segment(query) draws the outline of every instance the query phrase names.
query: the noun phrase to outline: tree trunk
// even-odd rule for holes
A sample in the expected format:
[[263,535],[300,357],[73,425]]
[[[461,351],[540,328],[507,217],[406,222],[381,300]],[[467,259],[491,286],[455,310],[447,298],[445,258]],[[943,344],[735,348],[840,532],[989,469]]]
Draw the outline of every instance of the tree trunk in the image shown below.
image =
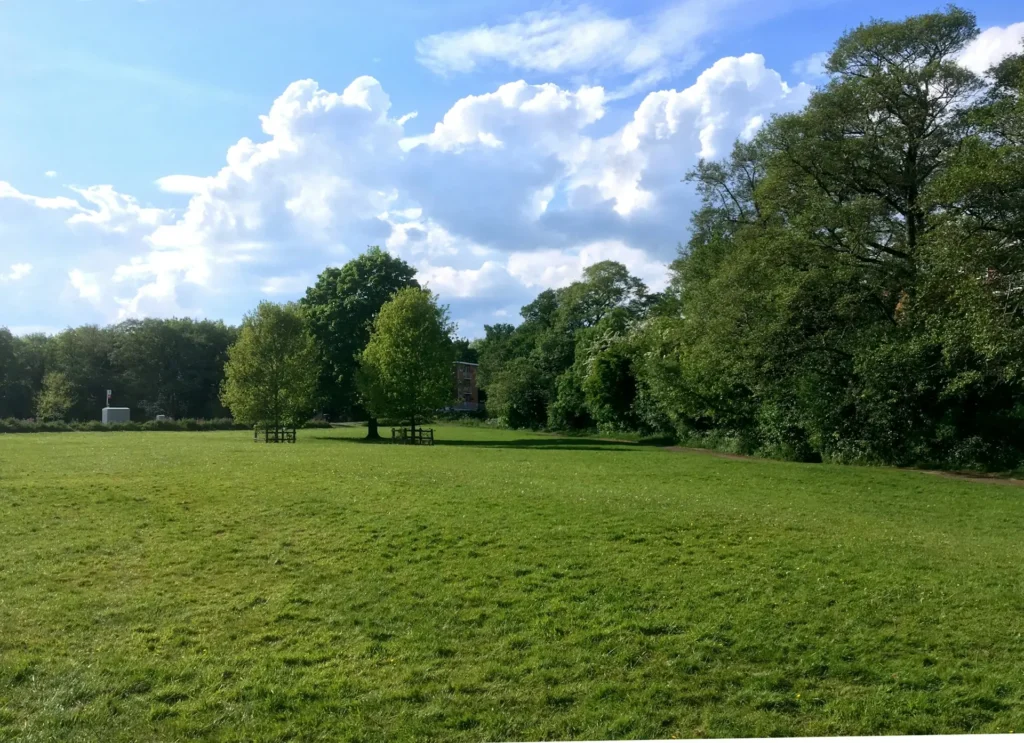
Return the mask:
[[367,424],[368,428],[368,432],[366,438],[368,440],[379,440],[381,437],[378,430],[378,420],[374,417],[370,417]]

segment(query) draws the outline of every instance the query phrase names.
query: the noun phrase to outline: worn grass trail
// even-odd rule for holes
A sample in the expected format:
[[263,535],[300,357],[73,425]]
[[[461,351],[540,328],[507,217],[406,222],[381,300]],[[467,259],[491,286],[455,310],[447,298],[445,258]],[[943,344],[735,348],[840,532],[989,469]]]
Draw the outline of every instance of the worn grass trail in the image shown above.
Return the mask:
[[245,432],[0,435],[0,739],[25,741],[234,740],[509,740],[1024,731],[1024,491],[900,471],[723,459],[619,443],[443,426],[435,448],[364,444],[357,430],[301,431],[298,445],[256,445]]

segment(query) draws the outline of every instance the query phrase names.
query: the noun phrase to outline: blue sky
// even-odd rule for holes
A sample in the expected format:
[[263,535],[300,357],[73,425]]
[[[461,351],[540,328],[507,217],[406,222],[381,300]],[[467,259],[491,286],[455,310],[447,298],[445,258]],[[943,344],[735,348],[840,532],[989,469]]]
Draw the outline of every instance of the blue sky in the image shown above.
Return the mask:
[[[518,308],[543,288],[571,282],[589,262],[620,259],[657,289],[686,229],[694,194],[679,178],[702,156],[718,156],[774,113],[798,109],[820,79],[813,64],[844,30],[874,17],[897,17],[935,9],[935,3],[828,0],[708,0],[566,3],[468,1],[346,3],[311,0],[0,0],[0,106],[0,323],[21,332],[137,316],[199,315],[235,322],[260,299],[293,300],[325,265],[342,263],[377,242],[416,265],[422,277],[449,305],[465,336],[479,335],[485,322],[516,321]],[[1024,11],[1007,0],[968,3],[985,32],[963,62],[984,65],[1017,48],[1024,33]]]

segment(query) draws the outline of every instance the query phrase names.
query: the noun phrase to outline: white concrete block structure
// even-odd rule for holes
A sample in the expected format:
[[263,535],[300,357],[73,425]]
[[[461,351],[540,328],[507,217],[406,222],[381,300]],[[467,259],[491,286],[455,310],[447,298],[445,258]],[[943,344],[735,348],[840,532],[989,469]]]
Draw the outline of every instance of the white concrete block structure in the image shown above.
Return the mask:
[[130,409],[122,407],[118,408],[110,407],[105,407],[102,411],[102,422],[106,424],[130,422]]

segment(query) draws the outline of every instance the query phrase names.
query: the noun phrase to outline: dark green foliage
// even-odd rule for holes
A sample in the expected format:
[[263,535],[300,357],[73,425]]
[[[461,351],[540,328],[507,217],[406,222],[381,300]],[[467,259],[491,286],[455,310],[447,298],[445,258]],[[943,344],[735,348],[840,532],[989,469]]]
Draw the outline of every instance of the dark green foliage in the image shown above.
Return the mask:
[[488,410],[513,428],[535,428],[580,429],[599,424],[614,428],[636,428],[637,417],[631,409],[637,392],[629,354],[622,345],[647,315],[652,301],[642,281],[630,275],[623,265],[606,260],[586,268],[582,279],[564,288],[542,292],[535,301],[522,308],[523,323],[517,329],[510,325],[485,326],[486,337],[479,343],[481,381],[488,394]]
[[140,413],[147,418],[161,414],[175,418],[205,418],[221,414],[225,410],[217,399],[228,348],[237,336],[237,331],[219,322],[179,319],[165,320],[145,319],[125,321],[113,328],[112,366],[122,371],[119,377],[125,389],[117,390],[122,399],[135,400]]
[[[237,331],[220,322],[185,319],[127,321],[107,328],[88,326],[65,330],[54,336],[34,335],[14,337],[4,328],[0,328],[0,416],[27,419],[40,414],[40,403],[45,403],[42,414],[72,420],[98,420],[106,401],[106,389],[114,390],[113,405],[132,408],[133,419],[144,420],[163,414],[177,417],[216,418],[227,413],[217,398],[227,350]],[[49,375],[52,382],[61,381],[59,399],[43,383]]]
[[111,359],[114,343],[114,330],[90,325],[66,330],[52,337],[47,344],[46,373],[60,373],[72,389],[72,404],[66,415],[70,420],[95,420],[100,418],[102,409],[106,404],[106,390],[113,389],[118,394],[113,403],[118,406],[128,406],[128,399],[121,394],[119,374]]
[[489,411],[501,418],[510,428],[541,428],[546,424],[548,417],[548,405],[551,400],[551,394],[549,390],[549,378],[534,359],[529,357],[511,359],[502,368],[499,379],[488,388]]
[[[587,397],[582,386],[582,382],[575,368],[570,368],[557,378],[554,397],[547,409],[547,426],[552,429],[561,431],[578,430],[585,430],[593,427],[594,421],[587,407]],[[523,427],[539,427],[531,426],[514,425],[513,418],[509,417],[509,425],[514,428]]]
[[[10,434],[21,433],[149,431],[167,431],[190,432],[238,430],[250,430],[249,426],[235,421],[230,418],[133,421],[106,425],[99,421],[72,422],[56,421],[32,421],[9,418],[0,420],[0,433]],[[302,427],[318,428],[331,426],[326,424],[311,421]]]
[[44,362],[44,356],[40,346],[38,336],[30,336],[23,338],[14,337],[6,327],[0,327],[0,417],[28,418],[35,414],[35,397],[42,385]]
[[466,339],[458,338],[453,342],[455,359],[462,362],[475,363],[479,363],[479,349],[477,344]]
[[489,326],[480,346],[481,376],[489,390],[491,410],[511,426],[673,432],[681,440],[799,461],[826,460],[1012,469],[1024,462],[1024,124],[1024,56],[1009,57],[982,78],[957,64],[956,55],[978,34],[972,14],[955,7],[897,22],[879,21],[860,26],[840,39],[828,61],[829,81],[800,113],[777,117],[721,162],[703,162],[689,175],[702,199],[666,292],[654,298],[618,264],[600,263],[569,288],[545,291],[522,310],[522,326]]
[[420,286],[415,279],[415,269],[404,261],[376,247],[372,247],[340,268],[330,267],[324,270],[300,302],[317,345],[320,362],[320,407],[334,419],[351,419],[362,414],[356,381],[358,357],[369,342],[373,321],[382,307],[399,289]]
[[741,450],[801,460],[821,459],[1010,469],[1024,461],[1024,264],[1020,248],[1024,222],[1020,61],[1010,58],[985,81],[955,63],[955,54],[978,33],[971,14],[955,8],[898,22],[873,22],[841,38],[828,63],[831,79],[802,112],[774,119],[749,143],[739,143],[728,161],[701,164],[692,175],[704,202],[693,218],[692,238],[674,266],[675,311],[661,312],[642,332],[645,351],[637,367],[658,408],[684,438],[714,437],[735,442]]
[[[32,421],[10,418],[0,420],[0,434],[66,432],[104,432],[137,431],[190,432],[243,430],[251,430],[251,426],[235,421],[231,418],[197,419],[187,419],[135,421],[105,425],[98,421],[75,422],[69,423],[61,421]],[[312,419],[299,426],[304,429],[331,429],[331,423],[321,420]]]

